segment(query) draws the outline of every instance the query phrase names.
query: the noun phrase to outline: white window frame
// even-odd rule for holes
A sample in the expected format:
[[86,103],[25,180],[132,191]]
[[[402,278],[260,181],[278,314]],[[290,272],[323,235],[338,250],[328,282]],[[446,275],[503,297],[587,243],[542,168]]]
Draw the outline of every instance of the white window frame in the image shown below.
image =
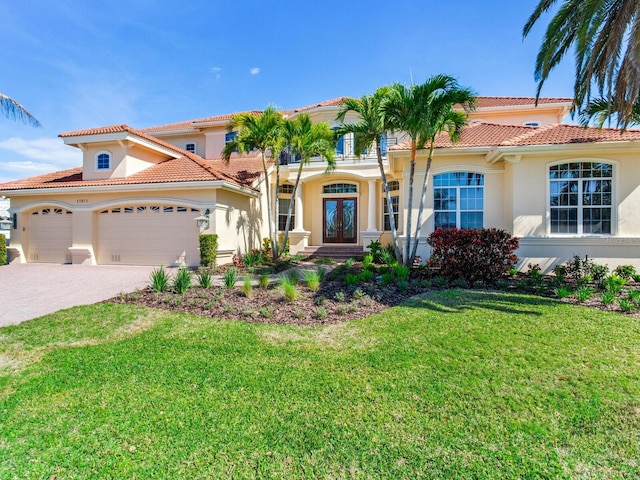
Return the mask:
[[[107,171],[112,170],[113,164],[113,156],[111,152],[109,151],[103,150],[105,151],[100,151],[96,153],[95,158],[95,167],[96,171]],[[99,167],[99,157],[102,155],[108,155],[109,159],[109,163],[108,167]]]
[[[617,212],[619,185],[618,170],[619,166],[618,162],[613,160],[600,158],[573,158],[548,163],[546,166],[545,179],[546,177],[546,228],[547,236],[554,237],[611,237],[618,235],[618,223]],[[611,224],[610,233],[584,233],[583,226],[583,209],[584,205],[579,204],[577,207],[578,211],[577,220],[577,232],[557,233],[551,233],[551,189],[551,183],[550,172],[552,167],[571,163],[602,163],[610,165],[612,169],[611,177],[596,177],[599,178],[611,178],[611,205],[608,207],[611,209],[610,224]],[[571,179],[578,181],[578,198],[582,199],[583,187],[582,182],[589,177],[580,177]]]
[[[294,203],[291,219],[290,226],[290,230],[294,229],[295,219],[295,200],[292,195],[292,192],[283,192],[283,187],[287,187],[286,190],[290,190],[293,188],[293,184],[286,183],[282,184],[278,187],[279,192],[278,199],[279,201],[284,200]],[[277,232],[284,232],[284,228],[280,230],[280,224],[281,216],[284,220],[284,225],[286,225],[286,220],[288,213],[288,208],[284,212],[280,209],[280,205],[278,205],[278,217],[276,221]]]
[[[433,178],[432,196],[433,198],[433,228],[434,230],[438,228],[436,224],[436,213],[445,212],[455,212],[456,223],[455,228],[484,228],[485,224],[485,216],[486,206],[485,191],[486,183],[485,185],[486,173],[467,169],[464,170],[448,170],[434,173]],[[456,173],[461,173],[478,175],[482,175],[482,185],[456,186],[435,186],[435,178],[441,175],[454,174]],[[456,210],[436,210],[435,200],[435,191],[440,188],[455,189],[456,191]],[[473,188],[482,188],[482,209],[476,209],[472,210],[468,209],[464,210],[461,209],[461,197],[460,192],[464,189],[470,189]],[[461,214],[467,212],[478,212],[482,213],[482,227],[461,227]]]
[[[393,212],[395,219],[396,232],[400,232],[400,184],[399,180],[389,180],[388,183],[391,188],[393,183],[397,184],[397,188],[393,189],[389,188],[389,192],[393,204],[393,199],[396,198],[397,200],[397,205],[398,209],[397,212]],[[387,206],[387,202],[386,195],[384,191],[384,185],[382,185],[382,206],[381,210],[382,214],[382,231],[390,233],[391,229],[385,229],[385,219],[390,213],[385,213],[385,209]]]

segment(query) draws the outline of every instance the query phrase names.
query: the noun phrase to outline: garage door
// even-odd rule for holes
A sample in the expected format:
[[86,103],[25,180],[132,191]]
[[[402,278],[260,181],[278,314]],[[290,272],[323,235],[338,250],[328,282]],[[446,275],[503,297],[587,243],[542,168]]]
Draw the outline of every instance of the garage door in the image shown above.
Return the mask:
[[99,211],[97,217],[97,264],[159,265],[172,266],[183,264],[194,266],[199,265],[199,230],[194,220],[200,213],[198,209],[183,206],[169,205],[128,205]]
[[72,263],[68,248],[72,246],[72,213],[66,209],[50,207],[41,209],[33,212],[28,216],[28,225],[27,262]]

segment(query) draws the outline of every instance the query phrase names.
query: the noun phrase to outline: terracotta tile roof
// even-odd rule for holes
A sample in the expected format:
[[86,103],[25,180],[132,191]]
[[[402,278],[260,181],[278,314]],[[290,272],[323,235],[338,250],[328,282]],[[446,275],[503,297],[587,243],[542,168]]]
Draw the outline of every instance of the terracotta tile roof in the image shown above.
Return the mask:
[[[503,97],[479,96],[477,99],[477,108],[486,108],[497,107],[512,106],[535,105],[535,97]],[[563,97],[542,97],[538,99],[538,104],[565,103],[571,103],[574,99]]]
[[344,99],[348,98],[350,97],[339,97],[328,100],[315,104],[297,108],[295,109],[283,110],[282,113],[286,115],[290,115],[294,113],[298,113],[310,110],[317,108],[332,106],[339,106]]
[[262,111],[254,110],[255,111],[238,112],[208,117],[191,121],[195,125],[202,123],[218,122],[227,121],[231,119],[231,117],[240,113],[246,113],[258,116],[262,114]]
[[[458,143],[452,144],[447,133],[439,134],[436,138],[436,148],[492,147],[505,146],[549,145],[556,144],[593,143],[627,141],[640,141],[640,130],[627,130],[623,132],[618,129],[600,129],[592,127],[585,128],[577,125],[557,124],[551,124],[541,127],[513,126],[478,122],[465,127]],[[409,150],[411,146],[409,140],[389,147],[390,150]]]
[[82,167],[42,175],[0,184],[0,190],[14,190],[71,187],[90,187],[122,185],[208,181],[225,181],[251,188],[251,183],[258,177],[262,167],[256,172],[256,162],[251,163],[248,158],[244,163],[230,162],[228,166],[222,169],[219,161],[199,160],[183,156],[170,159],[152,166],[142,171],[124,178],[114,178],[98,180],[82,180]]
[[106,134],[115,133],[128,133],[137,136],[157,145],[173,151],[178,154],[196,160],[204,160],[196,154],[187,151],[172,144],[159,139],[158,138],[123,124],[124,125],[117,125],[83,130],[61,133],[58,137],[65,138],[80,136],[85,136]]
[[157,133],[167,131],[186,131],[190,132],[197,133],[199,130],[193,126],[193,122],[197,122],[199,120],[192,120],[186,121],[173,123],[159,126],[155,126],[139,129],[139,131],[146,133]]

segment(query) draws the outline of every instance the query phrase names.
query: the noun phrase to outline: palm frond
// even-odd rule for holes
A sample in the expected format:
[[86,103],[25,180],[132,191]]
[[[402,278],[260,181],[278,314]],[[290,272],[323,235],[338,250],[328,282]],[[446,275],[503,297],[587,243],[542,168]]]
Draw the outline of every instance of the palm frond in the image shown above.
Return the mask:
[[6,95],[0,93],[0,108],[6,117],[26,123],[30,124],[36,127],[41,127],[40,123],[29,111],[16,101]]

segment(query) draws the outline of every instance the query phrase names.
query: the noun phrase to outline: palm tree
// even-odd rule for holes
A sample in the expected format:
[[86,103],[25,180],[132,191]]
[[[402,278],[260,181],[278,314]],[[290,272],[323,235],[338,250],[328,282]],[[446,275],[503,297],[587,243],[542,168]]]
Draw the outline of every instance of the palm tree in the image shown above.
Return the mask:
[[281,149],[282,126],[284,121],[282,115],[272,106],[268,106],[260,115],[249,112],[236,114],[231,119],[227,126],[228,132],[236,132],[236,136],[226,144],[222,152],[222,157],[225,162],[230,161],[232,153],[237,152],[247,153],[253,150],[258,150],[261,155],[264,177],[267,202],[267,213],[269,228],[269,237],[271,241],[272,256],[274,260],[278,258],[277,237],[274,233],[274,228],[272,220],[272,213],[270,184],[268,180],[268,174],[269,166],[266,160],[268,152],[276,158],[275,167],[277,179],[279,175],[279,164],[277,157]]
[[[400,84],[393,84],[390,97],[385,106],[388,122],[394,131],[403,131],[409,136],[411,144],[409,183],[407,211],[405,251],[403,257],[404,265],[410,267],[414,262],[422,225],[422,218],[436,137],[440,132],[447,132],[453,144],[458,141],[462,127],[466,124],[466,110],[475,108],[475,96],[471,89],[460,86],[453,77],[446,75],[437,75],[428,79],[424,84],[410,87]],[[412,234],[414,183],[417,150],[424,149],[428,143],[429,148],[425,172],[423,179],[415,233]],[[457,110],[461,105],[465,112]]]
[[14,100],[10,97],[1,93],[0,94],[0,109],[6,117],[14,120],[18,120],[32,125],[39,128],[41,125],[39,121],[32,115],[19,103]]
[[[564,0],[562,5],[549,24],[537,56],[535,67],[535,77],[538,82],[537,97],[550,73],[560,62],[570,48],[575,46],[576,75],[575,79],[573,112],[580,112],[591,101],[591,93],[594,86],[606,99],[612,112],[616,114],[618,126],[625,128],[630,121],[634,103],[640,94],[640,0]],[[523,28],[523,37],[527,36],[541,16],[556,4],[558,0],[541,0]]]
[[[589,102],[580,114],[579,120],[581,125],[586,127],[593,123],[598,127],[603,127],[605,123],[610,123],[612,116],[615,116],[615,112],[618,110],[615,105],[611,105],[608,101],[603,98],[597,98]],[[628,125],[636,125],[640,124],[640,98],[634,102],[628,121]]]
[[[327,173],[335,169],[335,161],[334,157],[336,142],[334,133],[327,122],[312,123],[311,119],[308,114],[303,113],[293,119],[285,121],[283,127],[283,134],[284,144],[289,146],[290,154],[300,157],[296,178],[291,196],[295,199],[304,166],[310,163],[312,157],[319,156],[327,161]],[[285,226],[284,237],[278,257],[283,254],[287,244],[294,202],[289,202],[289,209]]]
[[[343,100],[336,119],[344,125],[337,131],[338,135],[353,133],[355,138],[355,152],[359,157],[373,142],[375,146],[378,164],[388,209],[393,244],[397,260],[401,261],[402,256],[397,237],[397,230],[387,178],[382,159],[381,142],[390,128],[386,119],[385,104],[389,97],[390,91],[389,87],[381,87],[371,96],[364,95],[360,99],[348,98]],[[343,124],[348,112],[356,112],[359,116],[359,122],[350,124]],[[370,204],[369,208],[374,208]]]

